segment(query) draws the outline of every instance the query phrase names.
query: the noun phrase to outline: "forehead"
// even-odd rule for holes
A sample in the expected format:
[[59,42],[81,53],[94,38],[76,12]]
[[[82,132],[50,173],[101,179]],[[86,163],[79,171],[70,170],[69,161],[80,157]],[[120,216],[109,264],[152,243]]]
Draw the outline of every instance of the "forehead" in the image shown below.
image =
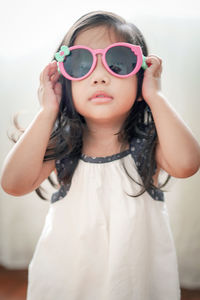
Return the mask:
[[93,49],[104,48],[115,42],[121,42],[125,40],[118,35],[117,35],[113,28],[110,28],[106,26],[100,26],[92,28],[83,31],[79,33],[75,40],[74,45],[82,45],[87,46]]

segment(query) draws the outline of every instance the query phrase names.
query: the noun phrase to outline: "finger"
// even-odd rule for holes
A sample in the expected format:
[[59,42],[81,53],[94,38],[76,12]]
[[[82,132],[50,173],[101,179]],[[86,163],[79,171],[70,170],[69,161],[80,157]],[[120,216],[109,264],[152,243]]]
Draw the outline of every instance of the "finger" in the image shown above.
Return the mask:
[[52,61],[54,62],[50,62],[44,69],[41,73],[40,76],[40,82],[43,83],[49,81],[50,81],[50,77],[56,72],[57,72],[57,65],[56,61]]
[[54,89],[56,96],[57,94],[57,99],[60,101],[62,93],[62,86],[58,81],[55,85]]
[[50,74],[56,71],[57,69],[57,62],[56,61],[52,61],[49,65],[49,74]]
[[162,61],[158,56],[150,55],[152,56],[148,56],[146,59],[146,63],[149,64],[153,65],[160,66],[162,65]]
[[148,65],[149,65],[148,69],[145,71],[151,72],[155,74],[158,72],[160,72],[161,74],[162,68],[162,61],[159,57],[152,55],[150,57],[149,55],[146,59],[147,66]]
[[47,76],[49,70],[50,64],[48,64],[43,70],[40,75],[40,82],[41,84],[44,83],[45,80]]
[[162,60],[159,56],[151,54],[147,57],[149,58],[153,58],[158,59],[161,63],[162,61]]
[[60,76],[60,72],[59,74],[57,67],[57,64],[52,64],[54,65],[50,65],[50,68],[48,73],[49,79],[49,80],[52,84],[56,84],[54,83],[57,82]]
[[51,76],[55,73],[56,69],[55,64],[51,63],[48,64],[50,65],[46,66],[48,67],[44,69],[43,78],[45,82],[50,81]]
[[53,84],[58,81],[58,80],[60,76],[60,74],[56,69],[55,73],[52,74],[50,78],[50,79]]

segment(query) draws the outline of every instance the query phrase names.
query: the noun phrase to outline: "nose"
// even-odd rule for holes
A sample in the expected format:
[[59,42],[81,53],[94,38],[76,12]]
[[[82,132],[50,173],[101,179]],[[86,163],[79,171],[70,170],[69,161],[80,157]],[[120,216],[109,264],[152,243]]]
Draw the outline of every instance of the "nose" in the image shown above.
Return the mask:
[[91,76],[91,81],[93,85],[102,84],[107,85],[110,81],[110,77],[107,70],[105,68],[102,62],[101,55],[97,55],[97,62],[95,68],[92,73]]

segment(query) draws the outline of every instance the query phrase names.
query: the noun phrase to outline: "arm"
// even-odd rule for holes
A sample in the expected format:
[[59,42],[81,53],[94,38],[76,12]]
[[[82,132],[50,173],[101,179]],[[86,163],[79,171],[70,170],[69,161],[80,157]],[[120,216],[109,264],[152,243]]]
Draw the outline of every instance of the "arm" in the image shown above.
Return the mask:
[[44,181],[55,168],[55,162],[53,161],[43,162],[44,157],[51,132],[57,116],[61,94],[61,88],[60,83],[57,82],[59,75],[56,69],[56,64],[55,62],[48,65],[41,74],[40,79],[40,87],[38,91],[38,94],[41,106],[40,110],[32,122],[7,156],[4,163],[2,171],[1,182],[2,188],[8,193],[15,195],[22,195],[32,191],[39,186],[42,181]]
[[198,144],[190,130],[167,101],[160,91],[160,77],[162,69],[162,63],[160,59],[153,56],[147,57],[147,63],[151,63],[151,65],[145,72],[143,86],[143,97],[150,107],[153,115],[158,135],[158,143],[156,151],[156,159],[158,166],[172,176],[182,178],[191,176],[197,172],[200,166],[200,148]]

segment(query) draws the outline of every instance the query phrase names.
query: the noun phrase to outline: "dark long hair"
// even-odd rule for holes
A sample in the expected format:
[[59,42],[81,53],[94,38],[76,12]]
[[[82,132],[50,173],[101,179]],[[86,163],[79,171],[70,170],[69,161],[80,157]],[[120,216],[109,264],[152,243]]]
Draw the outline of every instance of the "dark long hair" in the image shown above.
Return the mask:
[[[52,160],[60,160],[65,157],[65,166],[59,175],[58,180],[61,185],[70,184],[74,172],[82,151],[83,139],[83,131],[86,125],[84,118],[75,110],[73,103],[71,89],[71,82],[62,76],[59,80],[62,86],[62,95],[59,112],[49,142],[43,161]],[[149,107],[142,97],[142,85],[144,73],[143,68],[137,73],[138,83],[136,99],[117,137],[121,143],[121,149],[135,137],[143,138],[144,151],[147,155],[146,161],[142,165],[141,171],[143,180],[143,184],[140,193],[132,196],[138,196],[154,185],[152,180],[155,170],[155,152],[157,141],[157,134],[152,114]],[[148,49],[144,38],[141,32],[134,24],[126,22],[123,18],[113,13],[102,11],[97,11],[86,14],[76,21],[68,32],[55,52],[58,52],[62,45],[72,46],[77,36],[85,30],[103,25],[114,31],[117,36],[124,41],[136,45],[140,45],[144,56],[148,56]],[[41,187],[35,190],[41,198],[45,198],[41,192]],[[53,184],[50,176],[49,181]],[[142,156],[137,159],[142,160]],[[169,180],[167,180],[162,186]]]

